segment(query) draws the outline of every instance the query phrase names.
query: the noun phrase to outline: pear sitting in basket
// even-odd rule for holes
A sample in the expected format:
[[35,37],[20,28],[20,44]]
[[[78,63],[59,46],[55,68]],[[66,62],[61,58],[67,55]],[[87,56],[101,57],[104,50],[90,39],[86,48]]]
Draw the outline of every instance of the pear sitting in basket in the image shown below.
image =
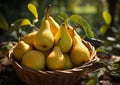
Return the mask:
[[43,53],[39,51],[36,50],[32,50],[28,52],[23,56],[22,61],[21,63],[25,66],[31,68],[31,69],[40,70],[44,70],[45,68],[45,57]]
[[71,32],[71,36],[73,41],[73,45],[70,52],[70,56],[72,63],[76,66],[78,66],[85,62],[89,61],[90,59],[90,53],[88,49],[83,43],[81,38],[77,33],[75,30],[75,28],[70,28],[68,29],[69,31],[72,30]]
[[32,50],[32,47],[28,44],[23,41],[19,41],[15,47],[13,51],[13,54],[16,60],[22,60],[23,55],[29,51]]

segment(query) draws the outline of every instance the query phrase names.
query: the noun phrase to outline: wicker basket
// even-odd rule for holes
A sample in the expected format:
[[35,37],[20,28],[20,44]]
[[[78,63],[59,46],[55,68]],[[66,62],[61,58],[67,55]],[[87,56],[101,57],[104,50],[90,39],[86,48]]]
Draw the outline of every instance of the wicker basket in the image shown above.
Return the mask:
[[91,55],[91,60],[85,63],[81,66],[72,68],[73,69],[63,70],[48,71],[44,71],[38,70],[40,71],[34,70],[33,70],[24,66],[20,65],[17,61],[15,61],[13,56],[12,54],[14,46],[9,50],[8,56],[17,74],[19,78],[20,79],[27,84],[34,85],[72,85],[79,81],[81,76],[82,70],[88,67],[89,65],[90,67],[95,60],[96,52],[94,47],[88,42],[83,40],[83,42],[89,50]]

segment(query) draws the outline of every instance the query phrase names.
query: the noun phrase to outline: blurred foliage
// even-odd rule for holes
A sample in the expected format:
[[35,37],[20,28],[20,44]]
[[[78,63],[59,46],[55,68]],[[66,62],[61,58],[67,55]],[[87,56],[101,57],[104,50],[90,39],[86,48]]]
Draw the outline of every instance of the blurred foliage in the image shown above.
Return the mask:
[[[6,30],[10,29],[10,25],[13,25],[13,21],[14,22],[19,19],[29,19],[30,23],[35,24],[39,29],[40,23],[36,23],[35,19],[38,18],[38,20],[41,20],[43,17],[45,13],[45,11],[49,3],[51,3],[53,7],[51,7],[51,11],[50,13],[59,24],[61,22],[58,17],[59,12],[63,12],[67,14],[69,16],[75,14],[81,15],[91,26],[93,31],[97,36],[97,38],[96,39],[84,38],[89,41],[95,46],[97,51],[100,52],[107,52],[113,54],[120,55],[119,53],[120,51],[120,17],[119,12],[120,14],[120,8],[119,3],[120,5],[120,0],[116,0],[116,5],[114,13],[115,13],[113,18],[113,15],[111,15],[109,1],[111,0],[97,0],[99,1],[93,0],[91,1],[89,0],[50,0],[39,1],[41,0],[0,0],[0,23],[6,22],[3,24],[5,24],[4,26],[0,24],[0,34],[1,32],[0,38],[0,42],[9,41],[18,41],[19,39],[19,37],[18,37],[21,33],[24,35],[34,29],[29,26],[21,27],[23,28],[12,32],[12,33]],[[37,9],[38,15],[36,15],[34,7],[33,6],[34,11],[30,11],[30,7],[32,7],[30,4],[29,7],[27,7],[29,3],[31,3],[35,5]],[[77,29],[77,31],[83,38],[85,34],[84,33],[81,29]],[[35,13],[36,16],[32,16],[34,15],[31,13]],[[113,2],[115,2],[114,0]],[[113,22],[114,20],[114,24]],[[28,22],[27,24],[29,24]],[[8,23],[8,27],[7,25]]]

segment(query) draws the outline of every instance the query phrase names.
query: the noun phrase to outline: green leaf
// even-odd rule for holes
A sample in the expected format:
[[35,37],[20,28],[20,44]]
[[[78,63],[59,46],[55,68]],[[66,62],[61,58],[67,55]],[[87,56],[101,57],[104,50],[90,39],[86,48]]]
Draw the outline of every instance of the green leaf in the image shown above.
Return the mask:
[[108,28],[108,26],[104,25],[103,24],[100,28],[100,34],[103,35],[105,34]]
[[104,74],[106,70],[106,68],[102,67],[104,68],[100,68],[89,74],[89,77],[92,78],[96,77],[97,78],[101,77],[103,74],[104,76]]
[[35,5],[31,4],[28,4],[28,7],[29,11],[33,14],[36,19],[38,19],[38,13],[36,8]]
[[9,28],[8,24],[4,16],[0,13],[0,28],[5,29],[3,30],[8,30]]
[[87,84],[88,85],[95,85],[94,80],[92,79],[90,79]]
[[11,23],[10,30],[11,32],[18,29],[22,27],[22,26],[31,25],[31,23],[29,19],[20,19],[16,20],[12,25]]
[[87,36],[87,37],[94,38],[95,36],[90,26],[87,21],[80,16],[80,15],[75,14],[71,16],[67,19],[70,20],[81,25],[85,32]]
[[67,14],[63,12],[59,12],[58,15],[58,16],[62,21],[66,21],[68,17],[68,15]]
[[110,24],[112,19],[110,13],[107,11],[103,11],[102,15],[105,22],[105,23],[109,25]]
[[104,75],[104,74],[106,70],[106,68],[102,67],[104,68],[100,68],[94,71],[89,74],[89,80],[87,85],[98,85],[99,78],[103,75]]
[[104,50],[104,49],[100,47],[95,50],[98,52],[106,53],[108,52]]

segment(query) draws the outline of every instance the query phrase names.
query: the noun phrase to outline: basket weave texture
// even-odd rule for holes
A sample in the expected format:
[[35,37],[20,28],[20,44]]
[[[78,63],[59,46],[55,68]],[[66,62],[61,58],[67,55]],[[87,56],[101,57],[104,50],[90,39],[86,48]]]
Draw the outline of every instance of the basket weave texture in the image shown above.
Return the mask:
[[91,57],[90,61],[89,61],[78,67],[75,67],[71,69],[65,70],[61,70],[49,71],[33,70],[22,65],[21,65],[16,61],[15,60],[12,54],[14,46],[9,50],[8,57],[11,62],[11,63],[17,74],[20,80],[21,80],[27,84],[32,85],[73,85],[80,80],[81,74],[83,70],[84,69],[88,67],[89,65],[90,67],[95,60],[96,54],[96,52],[94,46],[93,46],[88,42],[84,40],[83,41],[83,42],[85,45],[89,50]]

